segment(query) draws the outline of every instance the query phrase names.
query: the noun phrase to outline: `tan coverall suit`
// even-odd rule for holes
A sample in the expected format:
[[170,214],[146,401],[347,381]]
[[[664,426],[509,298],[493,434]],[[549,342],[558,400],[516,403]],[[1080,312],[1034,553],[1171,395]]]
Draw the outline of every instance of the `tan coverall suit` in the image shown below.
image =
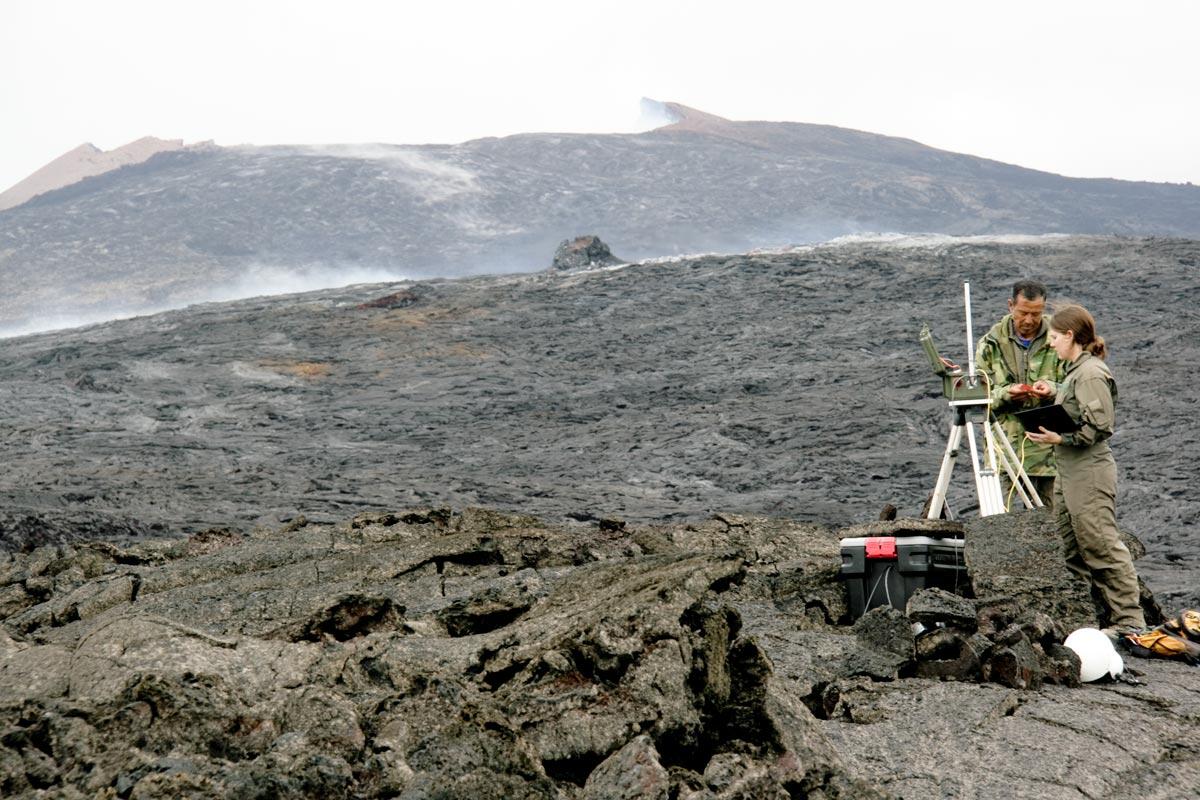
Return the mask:
[[1111,626],[1145,628],[1144,616],[1139,603],[1140,591],[1130,553],[1119,537],[1115,519],[1116,465],[1107,440],[1113,431],[1117,389],[1111,372],[1103,360],[1086,352],[1066,366],[1066,376],[1055,399],[1082,427],[1074,433],[1062,434],[1064,441],[1053,448],[1058,471],[1055,493],[1058,529],[1064,543],[1064,552],[1068,568],[1091,584],[1109,610]]

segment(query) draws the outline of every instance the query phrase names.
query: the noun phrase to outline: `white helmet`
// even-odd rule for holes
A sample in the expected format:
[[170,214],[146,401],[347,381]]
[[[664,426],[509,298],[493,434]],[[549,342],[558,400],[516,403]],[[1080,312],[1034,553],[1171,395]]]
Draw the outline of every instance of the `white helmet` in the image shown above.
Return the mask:
[[1078,655],[1081,663],[1080,678],[1082,682],[1092,682],[1107,675],[1114,678],[1123,673],[1124,666],[1122,658],[1107,635],[1095,628],[1081,628],[1071,633],[1063,643]]

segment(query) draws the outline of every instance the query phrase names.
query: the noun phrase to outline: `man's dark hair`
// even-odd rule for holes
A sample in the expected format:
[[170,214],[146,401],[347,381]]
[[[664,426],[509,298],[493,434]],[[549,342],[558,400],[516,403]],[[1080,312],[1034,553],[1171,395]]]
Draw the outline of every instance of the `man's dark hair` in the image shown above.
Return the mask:
[[1047,297],[1047,290],[1044,284],[1038,281],[1032,280],[1021,280],[1013,283],[1012,296],[1012,300],[1017,300],[1019,296],[1024,296],[1027,300],[1031,300],[1043,299]]

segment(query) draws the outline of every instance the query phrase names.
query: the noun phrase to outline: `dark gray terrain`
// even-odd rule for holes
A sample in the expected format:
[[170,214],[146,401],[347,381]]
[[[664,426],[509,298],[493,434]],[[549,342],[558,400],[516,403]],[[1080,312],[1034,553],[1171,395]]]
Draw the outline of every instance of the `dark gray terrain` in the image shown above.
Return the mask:
[[332,286],[388,275],[407,278],[539,270],[564,237],[595,232],[628,259],[821,241],[850,232],[893,231],[957,234],[1044,232],[1200,237],[1200,187],[1065,177],[927,147],[909,140],[814,124],[729,121],[671,104],[677,123],[636,135],[526,134],[450,145],[202,148],[167,153],[45,194],[0,214],[0,330],[39,329],[206,300],[282,292],[287,285]]
[[[214,304],[78,330],[0,341],[0,438],[7,467],[0,475],[0,523],[9,546],[75,535],[179,534],[216,526],[248,527],[293,518],[334,522],[360,511],[418,505],[483,506],[583,524],[608,516],[640,522],[696,520],[717,512],[758,514],[837,526],[874,518],[887,502],[914,516],[932,488],[952,417],[915,338],[923,320],[930,322],[945,355],[963,359],[962,279],[972,280],[976,336],[1001,314],[1013,278],[1039,276],[1052,287],[1053,300],[1077,300],[1094,310],[1120,385],[1119,430],[1113,441],[1120,472],[1119,520],[1148,547],[1139,569],[1166,607],[1199,603],[1198,399],[1186,379],[1200,355],[1200,244],[1187,240],[1039,237],[1020,240],[917,240],[850,242],[774,254],[715,256],[575,273],[558,272],[360,287],[297,296]],[[951,485],[951,504],[967,515],[975,497],[968,467],[963,464]]]
[[[945,238],[845,242],[784,252],[696,258],[600,269],[378,285],[215,305],[0,342],[0,435],[7,468],[0,479],[0,558],[0,793],[6,797],[534,799],[737,800],[743,798],[1174,798],[1200,780],[1200,669],[1178,662],[1127,658],[1141,682],[1078,685],[1078,658],[1060,645],[1067,631],[1095,622],[1088,592],[1067,574],[1047,511],[974,518],[968,470],[960,466],[950,499],[965,521],[869,522],[887,502],[914,517],[932,485],[951,417],[915,337],[927,319],[948,356],[962,353],[961,280],[972,280],[977,334],[1001,312],[1013,277],[1034,276],[1096,311],[1121,391],[1115,448],[1122,484],[1118,511],[1146,585],[1145,608],[1197,605],[1197,399],[1183,380],[1200,349],[1196,241],[1056,236],[963,241]],[[839,570],[838,538],[893,532],[966,533],[964,596],[926,589],[900,609],[876,608],[852,625]]]
[[428,508],[361,514],[332,526],[294,522],[243,536],[224,530],[118,548],[101,542],[45,547],[0,561],[0,791],[5,797],[254,798],[403,798],[407,800],[702,800],[928,798],[1169,799],[1200,778],[1200,670],[1177,661],[1130,659],[1141,680],[1079,685],[1079,658],[1061,643],[1067,631],[1091,621],[1091,597],[1064,569],[1050,513],[1041,510],[967,521],[965,561],[977,600],[933,588],[916,592],[903,608],[879,607],[846,626],[846,594],[838,579],[838,535],[950,531],[951,523],[913,519],[837,530],[790,521],[723,514],[695,524],[638,526],[609,522],[569,530],[524,515]]

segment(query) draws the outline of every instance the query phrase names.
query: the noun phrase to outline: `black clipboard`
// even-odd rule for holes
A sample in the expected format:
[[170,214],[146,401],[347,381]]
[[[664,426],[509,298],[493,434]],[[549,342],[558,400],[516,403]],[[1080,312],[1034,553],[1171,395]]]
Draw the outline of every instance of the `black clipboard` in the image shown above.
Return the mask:
[[1073,419],[1061,404],[1049,404],[1013,413],[1015,417],[1027,431],[1038,433],[1040,427],[1044,427],[1048,430],[1060,434],[1073,432],[1079,430],[1081,424]]

